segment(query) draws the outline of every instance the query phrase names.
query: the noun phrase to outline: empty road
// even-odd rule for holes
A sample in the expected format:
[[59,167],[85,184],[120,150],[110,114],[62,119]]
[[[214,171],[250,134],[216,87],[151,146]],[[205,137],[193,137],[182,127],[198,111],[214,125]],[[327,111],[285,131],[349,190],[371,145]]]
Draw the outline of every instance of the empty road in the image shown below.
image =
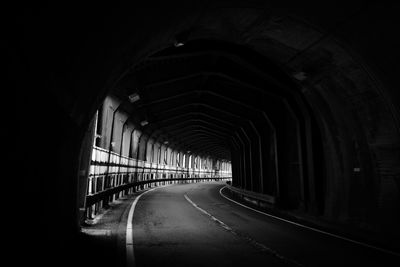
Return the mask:
[[142,195],[134,207],[132,221],[132,238],[134,250],[131,261],[138,266],[394,266],[398,264],[399,258],[390,254],[343,240],[301,227],[249,210],[228,200],[221,196],[220,190],[225,184],[221,182],[174,185],[155,189]]

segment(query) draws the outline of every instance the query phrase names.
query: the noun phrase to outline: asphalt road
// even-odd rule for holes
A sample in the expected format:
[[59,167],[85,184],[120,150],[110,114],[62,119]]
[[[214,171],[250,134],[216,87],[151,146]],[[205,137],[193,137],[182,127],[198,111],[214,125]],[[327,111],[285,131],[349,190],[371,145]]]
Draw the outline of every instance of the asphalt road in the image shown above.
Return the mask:
[[400,266],[398,257],[379,251],[281,221],[253,211],[231,202],[221,196],[219,190],[225,184],[217,182],[175,185],[156,189],[141,196],[136,205],[133,217],[133,229],[134,261],[137,266],[311,266]]

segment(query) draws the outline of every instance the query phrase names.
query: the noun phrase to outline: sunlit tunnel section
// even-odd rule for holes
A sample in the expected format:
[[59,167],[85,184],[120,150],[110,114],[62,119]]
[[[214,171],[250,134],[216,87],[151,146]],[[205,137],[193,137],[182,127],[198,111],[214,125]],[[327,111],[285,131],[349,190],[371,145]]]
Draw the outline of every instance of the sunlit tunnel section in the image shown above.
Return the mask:
[[130,121],[128,113],[124,110],[121,103],[116,97],[108,96],[96,113],[91,125],[90,134],[92,141],[90,168],[87,184],[87,189],[85,211],[85,219],[93,219],[103,208],[107,208],[110,203],[122,197],[147,188],[176,183],[189,183],[205,181],[231,180],[232,173],[230,161],[213,157],[205,154],[199,155],[181,146],[175,145],[173,141],[143,133],[143,126]]

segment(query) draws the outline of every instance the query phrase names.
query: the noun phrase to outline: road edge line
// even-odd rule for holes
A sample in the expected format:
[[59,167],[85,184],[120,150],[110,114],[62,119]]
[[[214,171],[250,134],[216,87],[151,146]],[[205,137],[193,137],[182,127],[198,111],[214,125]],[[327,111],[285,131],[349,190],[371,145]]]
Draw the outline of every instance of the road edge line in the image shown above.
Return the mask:
[[288,264],[300,267],[303,267],[303,265],[293,260],[287,258],[281,255],[274,250],[261,243],[260,243],[253,239],[247,236],[244,236],[234,230],[226,224],[205,210],[201,208],[195,203],[185,194],[184,193],[184,198],[194,207],[209,217],[214,221],[218,223],[219,225],[220,226],[232,234],[242,239],[244,239],[249,243],[258,249],[262,251],[266,252],[270,255],[279,259],[287,263]]
[[163,185],[165,186],[160,186],[152,188],[138,195],[132,203],[128,214],[126,232],[126,266],[129,267],[136,267],[135,260],[133,242],[133,217],[136,205],[139,200],[143,195],[156,189],[166,187],[171,185]]
[[225,184],[219,191],[220,195],[226,199],[236,204],[248,209],[252,210],[256,212],[272,218],[283,221],[287,223],[295,225],[299,227],[324,234],[333,237],[353,243],[360,245],[386,253],[395,256],[400,257],[400,254],[390,250],[388,250],[365,243],[351,239],[341,236],[334,234],[321,230],[311,227],[307,226],[291,221],[272,215],[255,209],[250,207],[231,199],[223,194],[222,191],[224,188],[228,188]]

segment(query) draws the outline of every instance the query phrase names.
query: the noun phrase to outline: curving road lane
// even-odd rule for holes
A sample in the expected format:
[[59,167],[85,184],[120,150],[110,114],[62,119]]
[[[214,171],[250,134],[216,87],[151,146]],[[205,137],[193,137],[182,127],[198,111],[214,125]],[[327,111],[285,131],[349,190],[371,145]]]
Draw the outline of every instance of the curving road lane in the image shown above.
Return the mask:
[[214,182],[208,183],[182,184],[158,188],[141,196],[136,205],[133,217],[133,231],[134,261],[137,266],[399,266],[393,261],[399,261],[398,257],[303,228],[258,213],[231,202],[221,196],[219,191],[225,184]]

